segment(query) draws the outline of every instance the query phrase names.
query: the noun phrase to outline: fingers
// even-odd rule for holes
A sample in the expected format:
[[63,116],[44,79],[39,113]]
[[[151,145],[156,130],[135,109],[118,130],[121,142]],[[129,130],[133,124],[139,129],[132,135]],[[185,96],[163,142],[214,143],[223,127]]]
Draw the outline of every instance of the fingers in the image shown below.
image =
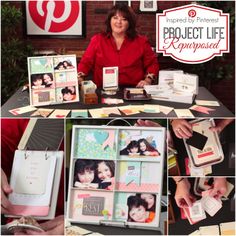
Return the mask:
[[144,80],[141,80],[137,85],[136,87],[141,88],[145,87],[143,86],[146,85],[151,85],[149,83]]
[[179,119],[179,120],[177,119],[175,120],[173,120],[172,124],[173,130],[176,136],[177,137],[181,139],[184,138],[186,139],[191,137],[192,135],[192,126],[188,121]]
[[9,184],[6,176],[3,170],[1,168],[1,187],[3,191],[7,194],[11,193],[13,191]]

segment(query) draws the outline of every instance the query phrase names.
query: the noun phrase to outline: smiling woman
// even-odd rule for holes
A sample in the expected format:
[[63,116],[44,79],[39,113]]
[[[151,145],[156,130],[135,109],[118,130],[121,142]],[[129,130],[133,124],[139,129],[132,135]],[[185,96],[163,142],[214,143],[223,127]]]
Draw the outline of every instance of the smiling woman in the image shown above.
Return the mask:
[[98,87],[101,87],[103,82],[103,67],[118,67],[119,75],[119,86],[131,86],[142,87],[153,83],[157,75],[159,68],[156,56],[152,50],[147,38],[138,34],[136,30],[136,17],[132,9],[125,4],[117,4],[109,12],[106,21],[106,32],[98,34],[92,37],[91,41],[78,66],[78,72],[84,75],[88,75],[89,71],[93,69],[93,77],[94,81]]

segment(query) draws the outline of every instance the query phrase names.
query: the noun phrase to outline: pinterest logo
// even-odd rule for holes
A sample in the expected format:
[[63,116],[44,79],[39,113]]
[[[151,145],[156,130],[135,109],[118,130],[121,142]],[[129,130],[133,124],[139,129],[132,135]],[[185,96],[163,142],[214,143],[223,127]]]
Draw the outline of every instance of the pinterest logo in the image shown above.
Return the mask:
[[188,14],[190,18],[191,16],[192,18],[196,16],[196,11],[194,10],[189,10]]
[[35,24],[36,25],[41,29],[47,32],[56,33],[65,31],[69,29],[76,23],[77,19],[80,14],[80,1],[68,0],[63,1],[49,0],[43,0],[39,1],[29,1],[28,8],[29,14]]

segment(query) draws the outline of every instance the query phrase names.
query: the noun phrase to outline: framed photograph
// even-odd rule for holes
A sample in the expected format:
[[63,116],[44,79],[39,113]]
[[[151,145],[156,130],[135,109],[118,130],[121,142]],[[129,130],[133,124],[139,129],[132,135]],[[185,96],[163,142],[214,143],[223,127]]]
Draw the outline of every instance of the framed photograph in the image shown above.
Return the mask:
[[[105,223],[138,228],[157,229],[160,221],[161,199],[163,175],[165,136],[165,127],[159,127],[152,128],[144,127],[128,127],[110,126],[106,127],[96,126],[86,126],[74,125],[72,133],[71,156],[69,174],[69,179],[67,221],[72,222],[94,224],[100,224]],[[137,211],[141,212],[137,216]],[[135,144],[131,147],[130,143]]]
[[28,68],[29,84],[30,100],[30,104],[34,106],[40,106],[61,103],[79,102],[79,87],[77,78],[76,55],[64,55],[62,56],[54,56],[32,57],[28,57]]
[[140,0],[140,11],[143,12],[156,12],[158,8],[157,7],[157,1],[155,0]]
[[78,0],[74,1],[36,1],[30,0],[25,2],[26,28],[26,34],[29,36],[36,36],[59,37],[85,37],[86,22],[85,21],[86,17],[85,15],[86,11],[85,9],[86,5],[86,1]]

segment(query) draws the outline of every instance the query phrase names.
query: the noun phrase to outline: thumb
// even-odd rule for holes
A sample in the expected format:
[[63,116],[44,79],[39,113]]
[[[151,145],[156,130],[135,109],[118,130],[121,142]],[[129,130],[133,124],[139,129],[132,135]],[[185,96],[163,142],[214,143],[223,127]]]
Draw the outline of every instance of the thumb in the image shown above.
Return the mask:
[[187,195],[184,199],[186,202],[188,206],[188,207],[192,207],[192,205],[193,205],[191,200]]
[[6,175],[2,169],[1,170],[1,186],[4,192],[8,194],[12,192],[13,191],[8,182]]

